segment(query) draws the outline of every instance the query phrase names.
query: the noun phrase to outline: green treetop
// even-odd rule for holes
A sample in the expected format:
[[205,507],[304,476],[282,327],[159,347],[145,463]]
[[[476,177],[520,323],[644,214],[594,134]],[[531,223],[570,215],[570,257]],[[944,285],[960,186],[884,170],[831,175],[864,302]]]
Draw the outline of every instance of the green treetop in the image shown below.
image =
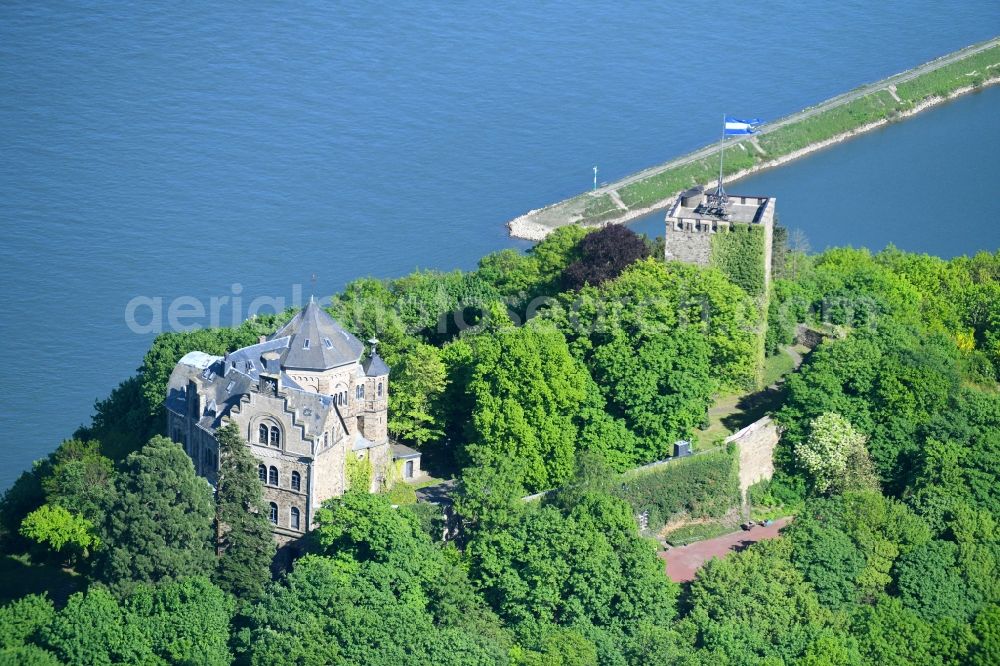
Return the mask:
[[216,583],[242,600],[256,598],[261,592],[265,583],[270,577],[269,569],[275,548],[257,471],[257,463],[235,424],[229,423],[217,432],[220,455],[220,465],[216,490],[216,509],[215,522],[216,552],[219,557],[215,578]]
[[204,479],[197,476],[190,459],[179,445],[164,437],[158,436],[153,438],[140,450],[128,456],[117,484],[117,493],[103,529],[102,540],[107,546],[98,565],[99,577],[117,591],[124,591],[137,582],[152,582],[202,574],[213,569],[211,538],[214,513],[211,488]]

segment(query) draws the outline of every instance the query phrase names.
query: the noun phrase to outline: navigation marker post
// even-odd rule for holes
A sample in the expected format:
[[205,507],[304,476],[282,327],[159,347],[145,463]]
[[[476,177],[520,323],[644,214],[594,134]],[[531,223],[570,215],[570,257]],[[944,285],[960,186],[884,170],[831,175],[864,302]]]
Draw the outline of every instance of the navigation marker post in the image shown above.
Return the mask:
[[598,167],[594,165],[593,170],[594,174],[593,185],[593,190],[596,191],[597,189],[597,181]]

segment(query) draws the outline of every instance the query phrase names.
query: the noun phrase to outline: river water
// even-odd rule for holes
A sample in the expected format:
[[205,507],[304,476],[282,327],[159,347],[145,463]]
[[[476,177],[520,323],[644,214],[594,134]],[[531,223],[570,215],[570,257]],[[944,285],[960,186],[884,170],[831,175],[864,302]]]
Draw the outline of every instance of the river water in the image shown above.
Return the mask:
[[[891,243],[904,250],[947,257],[1000,248],[1000,218],[991,211],[990,203],[1000,171],[1000,132],[995,127],[1000,108],[1000,85],[947,102],[900,122],[890,124],[779,167],[725,185],[728,193],[775,196],[777,217],[784,226],[800,231],[812,251],[843,245],[862,246],[877,250]],[[658,213],[634,221],[632,228],[648,235],[664,234],[664,213]]]
[[[153,336],[158,309],[166,326],[171,305],[207,312],[184,322],[211,324],[212,297],[229,299],[215,319],[225,325],[244,316],[253,299],[331,294],[355,276],[399,276],[416,268],[470,268],[485,252],[526,244],[506,238],[504,220],[590,187],[593,165],[607,182],[715,140],[722,113],[774,118],[1000,32],[1000,6],[993,0],[950,3],[945,13],[938,2],[767,3],[726,16],[674,6],[515,3],[503,5],[396,3],[363,6],[321,2],[180,4],[151,0],[143,3],[5,2],[0,10],[0,274],[5,293],[0,318],[8,386],[0,395],[0,489],[89,418],[93,402],[134,371]],[[897,245],[949,255],[998,246],[996,228],[977,221],[997,176],[997,92],[991,90],[739,184],[739,189],[776,195],[783,224],[804,230],[817,250],[828,244]],[[142,304],[131,327],[124,316],[129,304]]]

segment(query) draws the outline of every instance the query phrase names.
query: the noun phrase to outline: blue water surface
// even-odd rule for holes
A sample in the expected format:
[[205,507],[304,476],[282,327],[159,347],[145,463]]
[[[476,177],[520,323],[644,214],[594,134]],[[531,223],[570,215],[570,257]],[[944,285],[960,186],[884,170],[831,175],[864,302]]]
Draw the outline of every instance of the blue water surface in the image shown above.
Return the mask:
[[[93,403],[136,369],[153,333],[137,334],[125,322],[126,305],[135,298],[162,299],[164,309],[181,298],[208,306],[210,297],[238,295],[246,301],[308,292],[315,272],[317,294],[330,294],[358,275],[397,276],[417,268],[471,268],[483,253],[520,244],[505,237],[506,219],[586,189],[597,164],[601,181],[613,179],[712,141],[724,112],[774,118],[1000,32],[1000,6],[993,0],[940,3],[927,0],[827,3],[784,0],[751,6],[666,3],[335,3],[304,0],[292,3],[180,3],[151,0],[144,2],[5,2],[0,11],[0,275],[4,296],[0,319],[8,387],[0,395],[0,489],[89,418]],[[782,221],[806,230],[816,248],[829,244],[896,244],[950,255],[998,245],[995,235],[971,233],[956,213],[948,239],[916,245],[907,240],[944,221],[918,206],[890,227],[882,202],[894,196],[968,200],[997,178],[996,130],[964,119],[997,116],[997,94],[990,92],[745,183],[778,196]],[[851,217],[831,222],[814,198],[840,195],[856,179],[877,184],[855,194],[879,199],[850,207]],[[948,176],[973,157],[950,149],[952,138],[978,147],[982,181]],[[893,192],[904,155],[934,156],[907,172],[906,192]]]

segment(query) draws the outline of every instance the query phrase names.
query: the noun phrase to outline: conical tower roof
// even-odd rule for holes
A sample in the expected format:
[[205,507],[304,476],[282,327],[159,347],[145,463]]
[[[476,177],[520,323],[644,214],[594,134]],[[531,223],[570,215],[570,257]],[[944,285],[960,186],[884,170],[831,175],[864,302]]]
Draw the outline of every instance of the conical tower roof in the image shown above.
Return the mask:
[[282,368],[317,371],[322,371],[359,360],[364,350],[362,342],[344,329],[321,308],[312,298],[308,305],[273,335],[271,339],[291,337],[281,361]]
[[373,338],[369,341],[371,351],[369,356],[362,364],[365,374],[370,377],[384,376],[388,376],[390,372],[389,368],[378,354],[377,351],[378,340]]

